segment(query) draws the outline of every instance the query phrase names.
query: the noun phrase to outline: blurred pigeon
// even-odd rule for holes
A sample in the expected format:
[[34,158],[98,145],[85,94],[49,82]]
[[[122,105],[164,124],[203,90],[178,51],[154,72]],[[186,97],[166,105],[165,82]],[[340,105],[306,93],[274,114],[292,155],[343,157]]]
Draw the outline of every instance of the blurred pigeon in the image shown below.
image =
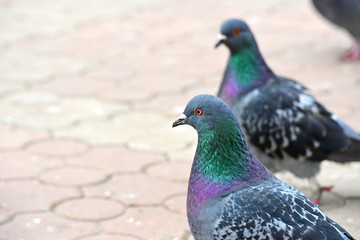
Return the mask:
[[354,239],[348,232],[328,217],[314,204],[309,201],[302,193],[278,179],[260,163],[250,151],[246,144],[244,136],[241,131],[236,117],[230,108],[220,99],[211,95],[197,95],[187,105],[182,116],[172,124],[174,128],[185,123],[195,128],[198,134],[198,143],[190,175],[187,199],[187,213],[191,232],[196,240],[285,239]]
[[348,61],[356,60],[360,60],[360,0],[312,0],[315,7],[326,19],[339,26],[347,30],[354,39],[355,41],[352,48],[343,56],[343,60]]
[[[224,44],[230,49],[230,55],[218,95],[222,99],[233,109],[237,116],[253,152],[264,165],[273,172],[287,170],[301,178],[309,178],[316,182],[314,177],[319,172],[321,160],[327,159],[342,163],[353,161],[360,161],[360,136],[336,116],[331,113],[312,96],[307,93],[305,87],[295,81],[282,77],[276,76],[267,65],[258,48],[254,37],[248,25],[243,20],[231,19],[224,22],[221,27],[221,36],[215,47]],[[329,190],[327,187],[319,190]]]

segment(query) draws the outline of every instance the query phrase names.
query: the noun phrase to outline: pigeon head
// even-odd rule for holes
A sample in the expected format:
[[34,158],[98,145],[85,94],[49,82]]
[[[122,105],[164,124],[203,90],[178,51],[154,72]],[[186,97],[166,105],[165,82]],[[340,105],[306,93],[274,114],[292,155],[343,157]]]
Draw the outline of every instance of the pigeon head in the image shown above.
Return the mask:
[[250,45],[254,44],[255,40],[253,35],[250,29],[247,24],[243,21],[238,19],[229,19],[224,22],[221,27],[221,35],[220,35],[218,40],[215,45],[216,48],[222,44],[226,45],[230,50],[232,52],[236,52],[240,51],[244,48],[248,47]]
[[225,104],[220,98],[210,95],[199,95],[191,99],[187,105],[182,115],[173,123],[173,127],[185,124],[190,125],[198,131],[206,131],[206,129],[216,130],[219,127],[223,127],[225,124],[237,126],[237,122],[236,118],[233,112],[228,105]]
[[227,104],[217,97],[210,95],[199,95],[191,99],[187,105],[182,116],[173,123],[173,127],[185,124],[189,125],[195,128],[198,134],[198,142],[190,176],[189,187],[189,194],[194,201],[189,203],[191,208],[196,208],[199,202],[204,201],[212,196],[219,194],[247,181],[254,177],[266,174],[269,174],[262,164],[253,156],[245,142],[245,138],[241,131],[237,120],[233,112]]

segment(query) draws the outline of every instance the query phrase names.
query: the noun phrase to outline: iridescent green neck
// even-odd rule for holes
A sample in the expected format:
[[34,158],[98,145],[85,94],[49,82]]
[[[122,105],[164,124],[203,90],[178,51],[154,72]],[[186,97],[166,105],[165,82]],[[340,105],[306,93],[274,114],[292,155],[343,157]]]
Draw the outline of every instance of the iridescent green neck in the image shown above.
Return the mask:
[[249,160],[249,153],[247,147],[243,138],[240,134],[238,127],[231,118],[227,120],[226,117],[219,122],[223,123],[218,125],[216,129],[210,127],[203,131],[199,130],[198,146],[196,155],[200,159],[196,159],[194,164],[197,169],[208,181],[223,185],[232,185],[237,182],[241,181],[245,181],[249,179],[249,170],[248,166]]
[[190,214],[198,209],[201,203],[212,197],[217,196],[231,189],[236,188],[251,182],[251,181],[260,177],[264,178],[271,175],[268,171],[252,154],[246,145],[245,140],[235,119],[231,119],[225,115],[220,121],[213,125],[203,125],[198,131],[198,144],[191,172],[189,183],[187,204]]
[[223,81],[219,91],[218,96],[224,100],[228,103],[252,90],[256,87],[261,85],[274,76],[272,72],[266,64],[259,51],[255,42],[235,52],[231,52],[227,68],[225,72]]

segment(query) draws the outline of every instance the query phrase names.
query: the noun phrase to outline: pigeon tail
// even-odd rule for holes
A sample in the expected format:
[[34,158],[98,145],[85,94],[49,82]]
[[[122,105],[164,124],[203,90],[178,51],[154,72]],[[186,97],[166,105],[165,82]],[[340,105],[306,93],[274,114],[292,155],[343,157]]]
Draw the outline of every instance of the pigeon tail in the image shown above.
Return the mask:
[[326,158],[333,161],[342,163],[349,162],[353,162],[360,161],[360,140],[358,139],[354,139],[350,138],[348,147],[342,151],[332,153]]

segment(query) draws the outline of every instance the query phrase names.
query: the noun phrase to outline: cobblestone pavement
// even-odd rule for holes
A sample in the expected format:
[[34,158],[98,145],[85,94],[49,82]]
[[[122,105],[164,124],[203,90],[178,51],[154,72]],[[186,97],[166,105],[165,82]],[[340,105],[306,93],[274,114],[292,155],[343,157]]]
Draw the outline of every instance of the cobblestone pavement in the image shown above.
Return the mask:
[[[245,0],[237,1],[175,0],[171,1],[155,0],[118,1],[114,0],[91,1],[85,0],[0,0],[0,240],[7,240],[140,240],[190,240],[184,207],[188,176],[196,142],[196,132],[189,127],[171,128],[172,123],[192,96],[199,93],[216,93],[228,53],[225,48],[213,49],[220,23],[228,17],[242,17],[250,23],[257,37],[260,46],[270,65],[276,72],[295,78],[308,86],[327,107],[360,131],[360,63],[342,63],[337,59],[351,44],[349,37],[323,20],[306,0]],[[325,162],[319,177],[320,183],[335,186],[332,192],[324,195],[321,206],[327,214],[344,226],[356,237],[360,238],[360,164],[341,165]],[[283,173],[280,177],[307,192],[307,184],[289,175]]]

